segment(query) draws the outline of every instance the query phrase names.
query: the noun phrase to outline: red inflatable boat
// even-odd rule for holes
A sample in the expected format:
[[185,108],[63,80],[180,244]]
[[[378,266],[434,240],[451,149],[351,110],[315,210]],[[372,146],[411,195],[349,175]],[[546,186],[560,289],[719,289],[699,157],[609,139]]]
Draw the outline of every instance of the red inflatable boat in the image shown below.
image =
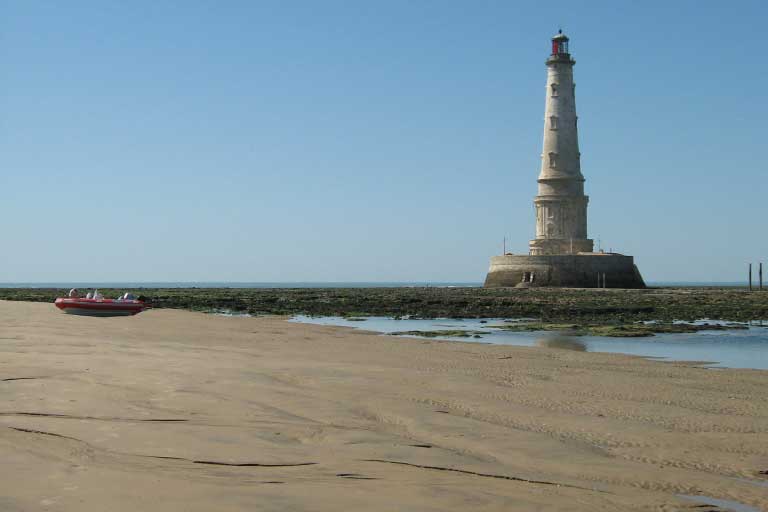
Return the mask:
[[129,316],[136,315],[148,307],[143,301],[135,299],[130,295],[120,299],[88,298],[74,297],[70,296],[65,298],[57,298],[54,305],[65,313],[77,315],[106,317],[121,316]]

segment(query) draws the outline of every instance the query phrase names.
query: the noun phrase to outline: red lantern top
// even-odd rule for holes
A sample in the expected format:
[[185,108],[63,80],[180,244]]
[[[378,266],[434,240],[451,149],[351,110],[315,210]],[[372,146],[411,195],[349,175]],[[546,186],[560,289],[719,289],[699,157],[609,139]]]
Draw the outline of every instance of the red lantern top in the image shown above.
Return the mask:
[[568,44],[569,42],[569,38],[559,30],[557,35],[552,38],[552,55],[555,56],[564,55],[564,56],[569,54]]

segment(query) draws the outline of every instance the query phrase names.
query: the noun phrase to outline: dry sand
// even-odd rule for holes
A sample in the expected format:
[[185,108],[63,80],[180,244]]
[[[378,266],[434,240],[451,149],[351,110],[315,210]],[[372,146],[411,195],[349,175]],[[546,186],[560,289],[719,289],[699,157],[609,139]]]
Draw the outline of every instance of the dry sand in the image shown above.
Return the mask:
[[768,371],[712,370],[623,356],[541,348],[523,348],[385,337],[348,329],[287,323],[283,318],[229,318],[172,310],[153,310],[132,318],[99,319],[63,315],[50,305],[0,301],[0,511],[70,511],[413,510],[713,510],[675,496],[702,494],[768,510],[768,415]]

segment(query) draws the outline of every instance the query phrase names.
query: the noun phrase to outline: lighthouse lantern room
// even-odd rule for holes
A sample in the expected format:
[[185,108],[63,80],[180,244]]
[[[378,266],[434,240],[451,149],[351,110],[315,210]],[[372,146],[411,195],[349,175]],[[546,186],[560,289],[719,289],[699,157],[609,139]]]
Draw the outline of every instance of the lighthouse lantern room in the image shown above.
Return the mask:
[[569,38],[559,30],[557,35],[552,38],[552,56],[563,55],[568,55],[569,53],[568,46],[569,42]]

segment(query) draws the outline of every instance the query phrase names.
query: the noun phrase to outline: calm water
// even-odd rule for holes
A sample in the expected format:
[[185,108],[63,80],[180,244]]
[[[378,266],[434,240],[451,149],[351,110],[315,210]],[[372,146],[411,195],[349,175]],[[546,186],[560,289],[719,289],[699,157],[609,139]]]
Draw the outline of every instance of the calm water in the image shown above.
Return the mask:
[[[0,288],[57,288],[61,289],[78,288],[117,288],[124,289],[147,288],[370,288],[393,287],[423,287],[427,286],[442,287],[481,287],[483,282],[221,282],[207,281],[205,282],[49,282],[27,283],[0,283]],[[745,287],[746,283],[721,282],[648,282],[649,286],[704,287],[731,287],[736,286]]]
[[0,283],[0,288],[58,288],[62,289],[77,288],[114,288],[125,289],[148,288],[361,288],[406,287],[480,287],[483,283],[467,282],[43,282],[39,283]]
[[677,496],[686,500],[690,501],[714,506],[725,511],[738,512],[761,512],[756,508],[752,507],[736,501],[712,498],[712,497],[700,495],[686,495],[678,494]]
[[672,360],[709,362],[714,367],[768,369],[768,322],[764,322],[764,326],[753,325],[747,330],[707,331],[682,334],[658,334],[654,337],[638,338],[612,338],[588,336],[577,337],[561,335],[551,332],[511,332],[488,327],[495,324],[503,323],[504,319],[486,319],[485,323],[477,319],[398,320],[382,317],[367,317],[365,321],[352,321],[339,317],[317,317],[297,316],[291,321],[314,324],[353,327],[377,332],[456,330],[488,331],[479,338],[447,337],[439,339],[521,346],[538,346],[576,351],[620,353]]

